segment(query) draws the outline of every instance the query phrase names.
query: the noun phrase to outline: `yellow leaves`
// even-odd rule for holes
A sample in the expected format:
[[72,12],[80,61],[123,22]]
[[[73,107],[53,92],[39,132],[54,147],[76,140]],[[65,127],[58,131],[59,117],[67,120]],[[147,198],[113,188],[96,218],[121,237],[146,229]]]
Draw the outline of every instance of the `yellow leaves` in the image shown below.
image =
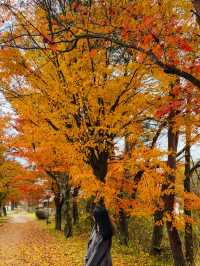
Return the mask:
[[[157,205],[160,201],[161,191],[161,186],[164,181],[166,176],[168,172],[171,173],[166,164],[166,163],[160,161],[158,157],[163,155],[159,150],[155,149],[151,150],[144,147],[138,148],[133,151],[130,159],[126,158],[123,160],[110,161],[109,170],[106,179],[105,187],[104,191],[104,195],[106,203],[109,207],[117,208],[123,207],[126,211],[132,215],[147,216],[153,213]],[[133,200],[132,196],[135,185],[134,177],[140,170],[144,170],[141,180],[137,186],[137,200]],[[169,193],[172,193],[171,189]],[[159,165],[161,167],[158,169]]]
[[200,210],[200,198],[194,193],[192,192],[188,193],[190,192],[186,192],[183,194],[184,198],[185,206],[187,210],[191,210],[193,209]]
[[155,79],[157,79],[160,85],[159,86],[161,91],[163,91],[165,93],[169,92],[170,87],[170,83],[174,83],[174,82],[176,79],[176,77],[167,75],[167,74],[162,71],[164,70],[162,70],[157,67],[153,67],[152,69],[152,73]]
[[87,175],[81,174],[80,177],[80,183],[83,190],[83,192],[81,196],[83,198],[90,198],[90,197],[95,195],[97,201],[102,197],[104,189],[104,185],[100,180],[99,182],[93,174],[91,174],[87,173]]
[[[40,170],[46,168],[60,172],[67,171],[70,175],[71,184],[81,184],[84,196],[95,195],[97,198],[104,194],[106,203],[112,207],[122,205],[129,209],[134,208],[133,213],[148,214],[152,213],[160,196],[160,189],[166,174],[176,174],[179,178],[179,173],[169,169],[161,158],[169,154],[156,149],[151,149],[150,144],[155,135],[159,125],[159,119],[164,120],[173,109],[182,111],[182,105],[168,96],[172,91],[171,86],[174,81],[175,77],[168,75],[150,61],[145,54],[126,47],[136,46],[138,50],[152,51],[157,58],[168,65],[178,64],[181,71],[187,53],[182,53],[180,58],[180,51],[191,52],[194,44],[189,44],[187,40],[183,38],[181,31],[182,27],[188,14],[183,16],[178,24],[180,9],[187,13],[186,2],[167,0],[158,5],[158,1],[123,1],[115,0],[110,7],[107,2],[93,1],[89,10],[86,5],[74,3],[65,15],[60,15],[52,20],[52,29],[50,30],[45,11],[38,7],[34,15],[34,21],[28,17],[35,27],[30,27],[26,24],[36,41],[43,43],[45,52],[37,50],[31,51],[9,50],[1,51],[1,66],[5,81],[6,90],[20,97],[11,97],[11,103],[20,117],[16,122],[16,128],[19,132],[19,136],[10,144],[22,150],[17,154],[26,157],[31,162],[35,162]],[[94,166],[91,162],[91,153],[98,162],[101,153],[106,153],[106,162],[115,155],[114,138],[128,136],[132,149],[129,156],[122,156],[121,160],[112,162],[114,166],[109,166],[105,184],[99,182],[93,173]],[[135,186],[134,177],[140,169],[145,172],[138,187],[138,202],[131,200],[132,193]],[[104,35],[104,39],[96,38],[83,38],[87,32]],[[177,115],[175,121],[175,130],[182,126],[184,121]],[[20,44],[29,45],[28,38],[19,41]],[[172,92],[178,97],[181,92],[175,87]],[[67,53],[57,53],[68,48],[75,48]],[[117,47],[119,42],[124,42],[124,47]],[[169,189],[166,193],[174,193],[174,189]],[[10,36],[7,32],[4,36],[7,40]],[[10,82],[14,78],[15,89]],[[21,31],[17,28],[14,37]],[[116,37],[112,32],[116,28]],[[25,22],[22,17],[19,22]],[[76,36],[79,40],[75,43]],[[117,39],[121,36],[122,40]]]
[[[7,235],[12,241],[8,247],[5,239],[4,245],[9,249],[9,253],[4,261],[1,254],[1,261],[13,263],[18,263],[18,265],[42,265],[47,266],[51,265],[54,266],[58,265],[63,266],[77,266],[82,265],[84,255],[86,248],[82,248],[79,250],[80,246],[86,246],[87,240],[80,237],[75,237],[73,240],[73,246],[71,240],[62,239],[61,234],[53,235],[47,231],[46,224],[42,225],[38,224],[34,221],[29,221],[23,224],[10,224],[6,225],[6,230],[9,225],[9,232],[14,236]],[[81,256],[77,256],[77,250],[81,251],[80,252]],[[2,232],[2,235],[4,236],[5,232]],[[12,253],[12,259],[10,255]]]

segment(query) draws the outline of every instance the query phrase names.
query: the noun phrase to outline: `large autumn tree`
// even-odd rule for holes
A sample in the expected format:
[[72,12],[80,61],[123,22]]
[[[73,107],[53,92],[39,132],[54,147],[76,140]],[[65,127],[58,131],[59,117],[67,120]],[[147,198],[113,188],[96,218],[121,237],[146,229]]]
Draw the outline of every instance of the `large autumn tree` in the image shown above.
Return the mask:
[[[142,145],[143,141],[140,137],[145,127],[145,120],[154,120],[151,115],[159,97],[157,91],[159,86],[155,84],[155,93],[152,95],[152,84],[147,73],[147,68],[142,68],[140,62],[132,62],[130,53],[117,48],[107,49],[94,49],[95,42],[87,40],[80,43],[78,48],[71,54],[61,55],[54,46],[43,51],[20,53],[16,51],[2,50],[2,57],[3,66],[2,77],[7,85],[6,96],[10,98],[19,115],[23,116],[19,124],[23,127],[28,126],[26,130],[29,134],[28,139],[32,138],[28,145],[32,148],[32,142],[36,148],[42,142],[37,139],[43,139],[43,135],[50,131],[49,138],[52,142],[56,142],[58,147],[58,137],[61,143],[65,140],[74,146],[79,153],[83,154],[83,160],[90,165],[97,180],[96,184],[92,189],[92,182],[84,179],[83,186],[93,193],[102,191],[99,188],[107,173],[108,161],[114,154],[114,138],[130,135],[135,146]],[[155,143],[158,134],[150,133],[149,138]],[[39,24],[45,18],[39,14],[37,20]],[[44,29],[46,36],[49,32],[49,24],[43,24],[48,26]],[[14,77],[16,81],[14,88],[10,82]],[[53,159],[52,153],[48,153],[48,158]],[[37,128],[41,126],[43,133]],[[134,171],[140,168],[139,164]],[[130,184],[135,182],[134,178]]]
[[[60,139],[79,153],[84,162],[90,166],[96,178],[82,179],[82,186],[98,197],[104,196],[108,203],[113,190],[117,204],[122,199],[117,195],[124,189],[130,196],[123,200],[124,206],[136,205],[132,195],[137,191],[139,181],[142,189],[147,179],[149,183],[148,190],[164,181],[160,176],[153,182],[156,165],[161,164],[166,172],[166,177],[163,187],[162,196],[165,212],[170,218],[167,222],[168,231],[176,265],[185,265],[179,235],[173,223],[173,206],[175,199],[176,160],[178,137],[183,121],[179,113],[185,110],[183,97],[188,96],[183,93],[179,96],[180,86],[184,90],[188,86],[177,85],[175,79],[170,74],[184,78],[199,88],[199,70],[197,38],[198,26],[191,14],[192,2],[185,1],[142,1],[103,1],[41,1],[34,1],[30,14],[17,6],[11,6],[6,3],[1,5],[15,17],[12,28],[3,34],[1,45],[6,48],[2,53],[4,83],[7,87],[6,95],[14,96],[13,104],[26,123],[28,122],[36,131],[38,120],[43,130],[47,129],[51,131],[53,136],[58,134]],[[115,170],[116,180],[122,180],[111,190],[103,184],[110,182],[107,173],[108,163],[114,153],[114,138],[128,136],[132,143],[131,166],[129,170],[135,178],[122,179],[123,167],[119,166]],[[168,168],[159,160],[161,153],[153,148],[156,139],[164,126],[168,126]],[[146,130],[146,121],[154,121],[155,128],[154,132]],[[147,136],[153,143],[144,148],[143,142]],[[25,52],[12,51],[5,47],[22,48]],[[142,199],[148,201],[148,193],[141,193]],[[14,76],[15,83],[12,88],[11,83]],[[27,104],[25,109],[19,100]],[[113,186],[113,173],[110,179]],[[33,108],[37,103],[37,111]],[[178,79],[179,84],[185,83]]]

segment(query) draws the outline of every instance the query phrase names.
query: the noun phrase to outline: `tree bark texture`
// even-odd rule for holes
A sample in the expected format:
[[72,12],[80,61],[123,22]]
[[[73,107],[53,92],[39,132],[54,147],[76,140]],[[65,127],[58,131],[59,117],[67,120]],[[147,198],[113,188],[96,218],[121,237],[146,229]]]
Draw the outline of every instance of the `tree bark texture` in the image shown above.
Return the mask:
[[73,223],[74,225],[78,223],[79,221],[79,217],[78,204],[77,199],[79,191],[79,187],[75,187],[72,194],[72,209]]
[[153,229],[151,245],[151,254],[154,255],[159,255],[161,251],[161,246],[163,235],[163,231],[164,227],[163,222],[163,210],[159,209],[155,211],[154,216],[154,220]]
[[66,238],[72,236],[73,232],[72,216],[71,199],[71,187],[68,185],[66,185],[66,187],[64,195],[64,234]]
[[62,193],[56,193],[55,198],[54,197],[56,211],[55,216],[55,229],[59,231],[61,231],[62,223],[62,210],[63,200],[61,194]]
[[168,216],[170,218],[169,219],[166,223],[169,240],[173,258],[175,266],[185,266],[186,264],[182,248],[182,244],[180,238],[177,228],[175,227],[173,223],[174,215],[175,191],[175,180],[176,178],[174,173],[173,172],[176,168],[176,156],[178,141],[178,134],[175,130],[175,125],[174,121],[175,115],[175,111],[172,111],[168,119],[168,153],[169,151],[168,160],[168,166],[171,168],[172,172],[167,178],[165,184],[163,184],[163,192],[164,210]]
[[[191,166],[190,167],[191,155],[190,148],[191,134],[190,113],[190,106],[191,102],[189,97],[187,102],[186,119],[186,123],[185,127],[186,131],[186,139],[185,160],[185,172],[184,187],[184,191],[188,193],[191,192],[191,174],[190,170]],[[184,203],[184,212],[186,219],[185,224],[185,253],[186,259],[188,266],[194,266],[194,253],[193,234],[193,230],[192,225],[191,223],[187,221],[187,218],[191,218],[192,214],[190,209],[187,206],[187,201],[185,198]],[[200,0],[199,2],[199,9],[200,7]]]

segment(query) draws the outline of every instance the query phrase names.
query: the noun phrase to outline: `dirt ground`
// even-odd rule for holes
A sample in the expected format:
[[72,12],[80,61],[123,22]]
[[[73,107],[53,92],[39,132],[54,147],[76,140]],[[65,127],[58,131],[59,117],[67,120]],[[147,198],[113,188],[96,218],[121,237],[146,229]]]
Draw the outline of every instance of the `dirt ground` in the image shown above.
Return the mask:
[[72,266],[73,264],[68,260],[67,251],[58,242],[55,237],[49,234],[38,225],[36,221],[25,215],[20,214],[16,214],[8,220],[8,222],[0,226],[0,266],[24,266],[28,265],[33,266],[63,266]]

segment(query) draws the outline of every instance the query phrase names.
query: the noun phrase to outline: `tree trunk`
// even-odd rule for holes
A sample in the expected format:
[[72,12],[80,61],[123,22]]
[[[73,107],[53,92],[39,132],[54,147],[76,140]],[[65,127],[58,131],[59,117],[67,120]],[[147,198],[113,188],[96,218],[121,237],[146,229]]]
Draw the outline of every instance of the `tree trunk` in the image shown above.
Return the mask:
[[68,186],[66,186],[66,189],[64,193],[64,234],[66,238],[71,237],[73,233],[72,218],[72,211],[70,202],[71,200],[71,188],[68,184]]
[[[98,153],[97,150],[93,150],[89,159],[89,162],[92,168],[94,174],[97,180],[102,181],[100,182],[105,183],[105,178],[107,174],[108,166],[108,158],[109,154],[107,151],[103,151]],[[94,201],[95,199],[95,197],[91,197],[91,200],[90,205],[87,206],[87,207],[90,211],[91,214],[92,212],[92,211],[96,204]],[[100,198],[99,202],[97,203],[103,206],[104,206],[104,198]]]
[[[128,246],[129,238],[128,218],[126,211],[122,208],[119,209],[118,224],[119,238],[121,245],[123,245]],[[125,139],[125,145],[124,154],[128,156],[128,158],[131,158],[131,148],[132,150],[131,144],[128,140],[126,136]],[[126,180],[130,180],[132,177],[129,170],[125,168],[124,171],[124,177]],[[123,182],[122,182],[120,191],[118,197],[122,200],[123,200],[124,194],[124,186]]]
[[87,200],[86,207],[86,211],[87,213],[91,214],[95,206],[95,198],[96,197],[92,196],[88,199]]
[[13,201],[11,201],[11,210],[14,210],[15,208],[15,202]]
[[2,217],[3,210],[2,207],[2,203],[0,203],[0,217]]
[[[187,104],[186,124],[186,140],[185,159],[185,172],[184,187],[184,191],[187,192],[191,192],[190,183],[190,161],[191,157],[190,152],[191,131],[190,118],[190,99],[189,97]],[[186,218],[185,227],[185,252],[187,264],[190,266],[194,266],[194,261],[193,242],[193,235],[192,224],[188,222],[187,223],[187,218],[191,218],[191,211],[187,206],[187,201],[185,198],[184,203],[184,213]]]
[[[168,175],[166,182],[163,185],[163,198],[165,206],[165,211],[168,216],[170,219],[166,222],[168,235],[170,243],[172,253],[175,266],[185,266],[185,260],[182,248],[182,244],[177,230],[174,226],[173,223],[174,215],[173,210],[174,212],[175,194],[175,176],[172,172],[172,174]],[[176,168],[176,158],[178,139],[178,134],[175,130],[174,117],[175,119],[175,110],[174,112],[173,110],[169,116],[168,124],[169,122],[168,131],[168,153],[169,151],[168,160],[168,165],[171,169],[173,172]]]
[[105,178],[107,173],[108,167],[108,153],[106,152],[102,152],[98,154],[98,158],[97,156],[94,151],[93,151],[90,158],[90,165],[92,166],[93,172],[96,178],[101,181],[104,182],[105,182]]
[[72,209],[73,223],[74,225],[78,223],[79,219],[79,215],[78,208],[77,198],[79,191],[79,187],[75,187],[72,194]]
[[[185,226],[185,244],[186,260],[188,264],[188,266],[192,266],[196,264],[194,262],[193,241],[193,235],[192,224],[190,223],[186,223]],[[191,211],[187,211],[187,213],[185,210],[185,214],[188,216],[191,216]]]
[[197,21],[200,26],[200,1],[198,0],[192,0],[192,1],[196,14]]
[[163,219],[163,210],[158,209],[158,210],[155,211],[154,216],[154,220],[153,231],[151,245],[151,251],[152,255],[159,255],[161,251],[161,246],[163,235],[163,231],[164,227],[162,219]]
[[56,212],[55,215],[55,229],[59,231],[61,231],[62,225],[62,210],[63,200],[60,194],[61,193],[57,193],[54,199],[55,203]]
[[7,216],[7,211],[5,206],[3,206],[3,212],[4,216]]
[[123,245],[129,246],[128,245],[129,238],[128,225],[128,218],[124,210],[124,209],[121,208],[119,212],[119,222],[118,226],[120,239],[120,243]]
[[182,245],[179,234],[178,235],[178,230],[173,226],[172,222],[168,221],[166,223],[168,234],[169,239],[171,248],[174,261],[174,265],[177,266],[186,266],[186,265],[183,252],[182,249]]

